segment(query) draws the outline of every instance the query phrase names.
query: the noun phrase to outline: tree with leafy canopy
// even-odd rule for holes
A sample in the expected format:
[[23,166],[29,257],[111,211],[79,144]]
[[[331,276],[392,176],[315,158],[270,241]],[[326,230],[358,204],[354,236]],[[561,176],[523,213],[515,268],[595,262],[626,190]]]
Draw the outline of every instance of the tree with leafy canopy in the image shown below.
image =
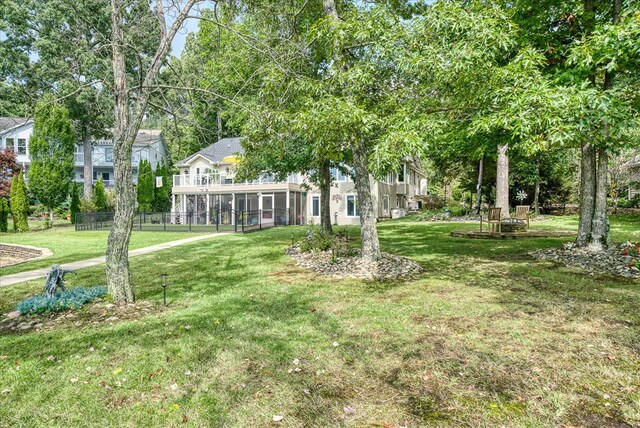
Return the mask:
[[[637,41],[640,36],[640,16],[638,3],[615,0],[600,2],[593,0],[556,0],[508,2],[502,0],[494,1],[510,12],[513,20],[520,29],[515,38],[522,44],[532,45],[540,54],[539,69],[543,71],[549,88],[566,99],[566,108],[555,116],[564,119],[563,129],[559,129],[550,142],[581,148],[580,181],[580,220],[576,244],[598,250],[608,245],[609,231],[607,215],[608,176],[608,160],[610,155],[631,142],[628,132],[638,126],[638,90],[640,86]],[[549,105],[556,101],[545,93],[531,93],[528,99],[535,106],[542,102]],[[548,115],[532,110],[540,118],[544,119]],[[519,103],[524,104],[527,100],[519,96]]]
[[152,211],[154,203],[154,191],[155,183],[150,162],[146,160],[141,160],[139,165],[137,187],[137,193],[138,211],[143,212],[148,212]]
[[49,210],[49,221],[53,226],[54,218],[54,209],[67,199],[75,171],[74,163],[75,137],[73,126],[69,118],[68,110],[64,106],[59,105],[50,98],[46,98],[37,105],[34,121],[33,135],[30,140],[30,153],[31,163],[27,173],[30,193]]
[[25,232],[29,231],[28,219],[29,207],[29,200],[22,170],[13,176],[10,193],[10,205],[13,221],[13,230],[19,232]]
[[12,4],[12,13],[4,14],[0,19],[5,37],[0,41],[0,52],[7,54],[3,63],[6,76],[11,78],[7,90],[16,91],[32,99],[38,99],[45,93],[51,94],[67,107],[76,132],[77,143],[83,146],[84,162],[84,197],[91,200],[92,186],[92,138],[106,137],[106,129],[112,125],[112,102],[108,97],[109,63],[109,51],[93,48],[107,42],[110,22],[107,2],[72,2],[60,0],[52,0],[41,2],[28,0]]

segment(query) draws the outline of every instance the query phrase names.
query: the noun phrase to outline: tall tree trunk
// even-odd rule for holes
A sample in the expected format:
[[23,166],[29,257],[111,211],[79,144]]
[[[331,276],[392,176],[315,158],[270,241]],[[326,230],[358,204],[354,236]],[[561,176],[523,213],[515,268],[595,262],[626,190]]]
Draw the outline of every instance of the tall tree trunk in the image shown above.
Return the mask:
[[598,149],[597,170],[595,179],[595,193],[594,210],[592,222],[591,239],[589,244],[589,248],[595,251],[599,251],[605,248],[609,245],[609,227],[607,211],[608,181],[608,154],[605,146]]
[[321,205],[320,210],[321,222],[321,226],[326,232],[332,233],[332,227],[330,207],[331,189],[331,183],[332,181],[329,160],[323,159],[320,164],[320,189],[321,193],[320,200]]
[[[584,141],[581,146],[581,161],[580,170],[581,174],[580,185],[580,199],[579,223],[578,232],[576,240],[576,244],[581,247],[585,246],[590,242],[593,223],[593,218],[595,206],[595,192],[596,160],[595,149],[589,141]],[[592,32],[595,24],[595,0],[584,0],[583,6],[584,10],[584,34],[587,38]],[[588,78],[594,86],[595,84],[595,74],[590,73]]]
[[535,179],[534,202],[534,213],[536,216],[540,214],[539,206],[540,184],[540,160],[538,155],[536,158],[536,174]]
[[373,261],[378,260],[381,256],[380,247],[376,224],[377,220],[374,212],[369,170],[368,164],[369,160],[369,153],[365,141],[359,141],[354,148],[353,152],[353,156],[355,175],[355,187],[357,195],[357,205],[360,212],[362,258],[366,260]]
[[483,177],[484,161],[484,157],[482,157],[479,162],[478,179],[476,189],[476,199],[475,210],[477,215],[480,215],[481,205],[482,193]]
[[51,209],[49,209],[49,226],[52,227],[53,227],[54,223],[54,211],[51,207]]
[[136,89],[135,99],[131,97],[127,82],[126,51],[124,15],[126,8],[125,0],[111,0],[111,13],[112,63],[114,78],[115,111],[114,146],[115,212],[112,228],[109,235],[106,256],[107,287],[117,305],[127,304],[136,301],[130,276],[128,258],[128,248],[132,229],[136,199],[133,185],[131,160],[133,144],[146,110],[152,88],[169,51],[172,41],[184,22],[190,10],[198,0],[186,0],[179,13],[174,17],[172,27],[167,31],[164,14],[164,6],[161,0],[156,0],[156,14],[160,25],[161,39],[142,82]]
[[509,217],[509,172],[508,147],[508,143],[503,145],[498,145],[497,169],[496,184],[496,200],[495,207],[499,207],[502,208],[501,215],[504,219]]
[[[604,143],[598,149],[597,170],[595,176],[595,193],[594,210],[592,222],[591,239],[589,244],[589,248],[595,251],[600,251],[608,246],[610,242],[610,236],[607,209],[608,185],[608,164],[609,158],[606,143],[610,137],[609,124],[604,119],[602,128],[602,132]],[[603,83],[603,91],[606,92],[613,88],[614,79],[614,75],[613,71],[606,71]],[[619,19],[621,7],[621,0],[614,0],[612,15],[612,21],[614,25],[619,24]]]
[[83,127],[83,175],[84,175],[83,182],[84,189],[83,190],[83,195],[86,200],[92,200],[93,196],[93,176],[92,153],[92,148],[90,131],[87,127]]
[[108,289],[116,304],[120,305],[135,302],[135,297],[129,271],[128,252],[129,244],[133,223],[135,204],[135,194],[133,186],[131,161],[132,157],[132,144],[129,144],[130,137],[129,132],[130,110],[126,77],[123,11],[124,7],[122,0],[112,0],[112,16],[113,64],[115,99],[115,126],[113,138],[114,146],[115,213],[112,228],[109,235],[106,256],[106,268]]
[[594,213],[594,205],[596,189],[595,184],[596,166],[595,151],[589,140],[582,143],[581,152],[581,168],[580,191],[579,225],[576,243],[579,246],[584,246],[591,240],[592,225]]
[[[373,206],[373,199],[371,191],[371,184],[369,180],[369,150],[365,141],[359,138],[352,148],[355,174],[355,185],[357,196],[357,205],[360,212],[361,234],[362,258],[366,260],[374,261],[379,259],[381,255],[376,222]],[[323,10],[326,16],[334,22],[340,20],[336,6],[335,0],[323,0]],[[344,55],[336,55],[336,61],[341,63]]]

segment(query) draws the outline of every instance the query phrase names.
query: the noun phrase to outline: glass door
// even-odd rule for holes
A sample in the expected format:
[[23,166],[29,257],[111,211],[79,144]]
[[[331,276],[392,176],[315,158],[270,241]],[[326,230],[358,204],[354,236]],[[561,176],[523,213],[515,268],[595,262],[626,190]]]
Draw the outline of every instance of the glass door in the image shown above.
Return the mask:
[[262,217],[263,223],[269,222],[273,222],[273,218],[274,198],[273,194],[270,194],[261,196],[262,202]]

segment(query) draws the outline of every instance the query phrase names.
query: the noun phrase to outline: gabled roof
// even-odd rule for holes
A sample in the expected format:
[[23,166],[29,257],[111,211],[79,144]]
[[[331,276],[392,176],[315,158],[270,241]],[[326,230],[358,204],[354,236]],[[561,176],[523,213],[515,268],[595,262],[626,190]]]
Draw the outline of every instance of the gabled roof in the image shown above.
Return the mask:
[[0,117],[0,133],[18,127],[27,123],[32,120],[30,118],[18,117]]
[[190,161],[199,156],[204,158],[212,162],[223,162],[224,158],[232,155],[245,153],[241,143],[242,137],[234,137],[232,138],[224,138],[213,144],[187,157],[176,164],[177,167],[189,165]]

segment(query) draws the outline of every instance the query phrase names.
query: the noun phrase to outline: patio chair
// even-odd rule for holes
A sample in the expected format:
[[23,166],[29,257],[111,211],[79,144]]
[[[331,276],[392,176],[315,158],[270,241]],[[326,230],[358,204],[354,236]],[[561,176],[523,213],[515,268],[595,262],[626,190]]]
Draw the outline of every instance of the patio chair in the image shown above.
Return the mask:
[[530,210],[530,206],[516,206],[516,210],[515,213],[514,218],[522,220],[526,222],[526,229],[529,230]]
[[[501,233],[501,206],[496,208],[489,208],[486,221],[489,226],[489,231],[495,232],[496,226],[497,225],[498,232]],[[482,214],[480,217],[480,232],[482,232],[483,221]]]

